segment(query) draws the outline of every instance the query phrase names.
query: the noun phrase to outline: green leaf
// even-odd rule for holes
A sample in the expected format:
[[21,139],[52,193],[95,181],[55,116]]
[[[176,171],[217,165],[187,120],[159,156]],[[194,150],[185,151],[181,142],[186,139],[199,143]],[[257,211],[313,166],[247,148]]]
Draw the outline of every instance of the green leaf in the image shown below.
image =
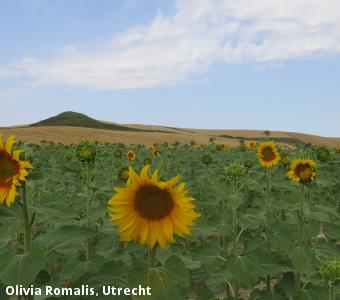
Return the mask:
[[177,256],[173,255],[165,262],[164,267],[165,268],[172,274],[174,281],[175,281],[182,287],[187,287],[189,284],[189,272],[182,260]]
[[291,249],[288,253],[292,262],[293,265],[296,271],[300,271],[306,273],[308,273],[312,271],[312,266],[313,266],[312,262],[313,256],[311,249],[308,247],[302,246],[304,247],[296,247]]
[[307,286],[301,294],[298,299],[301,300],[323,300],[328,299],[328,293],[327,289],[319,287],[315,287],[309,288]]
[[289,298],[291,298],[295,293],[295,277],[293,272],[285,272],[283,275],[281,280],[279,284],[283,286],[282,287],[286,296]]
[[134,299],[138,299],[157,300],[161,299],[168,300],[182,300],[186,298],[182,293],[177,282],[178,281],[174,281],[173,276],[168,270],[162,267],[158,267],[156,268],[152,268],[146,272],[141,273],[135,272],[131,269],[131,274],[129,282],[129,286],[132,288],[140,285],[145,288],[150,287],[151,289],[151,295],[134,296]]
[[249,299],[256,300],[286,300],[286,298],[282,295],[278,293],[273,292],[275,293],[265,291],[255,290],[255,291],[251,293],[251,298]]
[[269,275],[274,275],[279,274],[282,270],[283,266],[280,263],[282,259],[281,258],[279,254],[273,252],[267,253],[269,252],[260,252],[262,253],[257,253],[257,258],[259,259],[258,266],[258,270],[259,274],[266,275],[271,274]]
[[226,266],[226,270],[230,279],[236,279],[242,285],[246,287],[250,287],[256,283],[258,274],[257,267],[258,265],[256,257],[252,255],[246,255],[242,256],[231,256],[227,259]]
[[57,229],[56,231],[46,233],[37,239],[41,244],[46,246],[46,251],[49,252],[53,250],[65,254],[74,253],[76,249],[80,249],[81,245],[84,240],[88,235],[88,229],[72,225],[67,225]]
[[221,247],[219,243],[211,242],[210,243],[206,243],[199,246],[195,248],[191,251],[193,258],[194,259],[202,262],[205,266],[210,267],[212,267],[212,265],[219,265],[226,262],[226,260],[221,254]]
[[[0,277],[2,282],[8,285],[22,285],[26,287],[30,285],[35,279],[37,275],[42,269],[45,265],[46,259],[44,252],[39,248],[32,248],[31,252],[27,254],[20,255],[4,254],[1,255],[1,260],[0,264],[2,268],[1,269]],[[3,261],[7,259],[7,263]]]

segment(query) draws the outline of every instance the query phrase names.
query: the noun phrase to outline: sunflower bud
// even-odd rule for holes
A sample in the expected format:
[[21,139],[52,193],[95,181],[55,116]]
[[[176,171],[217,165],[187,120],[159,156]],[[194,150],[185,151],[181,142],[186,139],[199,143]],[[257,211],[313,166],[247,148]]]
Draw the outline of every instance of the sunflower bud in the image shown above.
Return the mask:
[[83,143],[80,143],[76,149],[76,156],[80,162],[87,163],[94,162],[96,155],[96,150],[95,146],[87,142]]
[[335,260],[330,260],[326,262],[321,266],[320,271],[321,275],[323,278],[325,280],[333,284],[337,281],[340,280],[340,260],[338,259],[333,259]]
[[202,162],[206,165],[208,165],[212,163],[212,158],[208,155],[204,155],[202,158]]
[[117,158],[121,158],[122,154],[122,151],[118,149],[117,148],[114,152],[114,156]]
[[244,165],[238,162],[233,162],[224,168],[227,179],[231,179],[233,180],[237,179],[243,175],[245,173],[245,169]]
[[118,179],[125,182],[129,177],[129,169],[126,167],[122,167],[124,168],[121,168],[118,175]]
[[329,160],[329,159],[331,155],[330,151],[327,147],[323,146],[321,146],[316,149],[316,155],[318,160],[324,162],[328,160]]
[[252,168],[254,163],[253,162],[251,159],[247,159],[246,161],[245,159],[244,166],[247,170],[248,170]]

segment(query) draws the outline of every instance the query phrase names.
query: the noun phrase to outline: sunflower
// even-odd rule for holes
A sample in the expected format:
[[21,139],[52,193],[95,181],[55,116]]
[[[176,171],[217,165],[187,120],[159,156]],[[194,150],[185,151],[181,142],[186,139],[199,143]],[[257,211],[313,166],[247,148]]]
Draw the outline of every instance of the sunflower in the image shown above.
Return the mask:
[[129,177],[129,169],[126,167],[122,167],[124,168],[121,168],[118,174],[118,179],[123,181],[127,181]]
[[281,159],[278,151],[273,141],[268,141],[266,142],[262,142],[258,145],[257,152],[260,163],[263,167],[267,167],[268,168],[277,165],[280,160]]
[[29,171],[25,170],[33,167],[31,165],[28,161],[21,161],[20,158],[21,150],[12,151],[12,146],[14,143],[14,136],[12,135],[6,140],[5,146],[2,140],[2,136],[0,133],[0,204],[3,204],[5,202],[8,207],[14,203],[16,194],[16,189],[21,185],[19,181],[25,181]]
[[212,163],[212,158],[208,155],[204,155],[202,158],[202,162],[206,165],[208,165]]
[[157,169],[150,178],[148,175],[149,165],[143,167],[140,175],[136,174],[130,166],[129,171],[129,179],[125,188],[113,188],[117,193],[108,201],[109,213],[113,224],[118,225],[118,230],[121,234],[121,240],[126,241],[135,240],[142,244],[147,244],[152,249],[157,242],[163,249],[169,243],[175,243],[174,234],[182,236],[189,235],[190,231],[189,226],[200,216],[195,210],[194,199],[187,195],[188,190],[185,189],[185,183],[181,183],[175,187],[173,186],[179,181],[179,175],[166,181],[159,181]]
[[296,160],[295,160],[291,163],[290,170],[287,174],[288,178],[290,178],[293,182],[302,183],[308,183],[314,181],[316,174],[315,170],[316,168],[316,163],[314,160],[306,159],[298,159]]
[[120,158],[122,155],[122,151],[118,149],[117,148],[114,152],[114,156],[117,158]]
[[249,149],[255,149],[257,144],[257,142],[253,140],[247,140],[245,143],[246,148]]
[[155,156],[159,156],[160,154],[160,150],[159,152],[158,148],[154,148],[153,150],[152,148],[152,154],[155,158]]
[[219,144],[216,146],[217,150],[221,151],[226,150],[229,148],[229,145],[225,144]]
[[282,159],[282,162],[283,166],[288,167],[290,164],[290,160],[288,155],[284,155]]
[[127,158],[130,160],[135,160],[136,158],[136,153],[134,151],[130,150],[129,150],[127,154]]

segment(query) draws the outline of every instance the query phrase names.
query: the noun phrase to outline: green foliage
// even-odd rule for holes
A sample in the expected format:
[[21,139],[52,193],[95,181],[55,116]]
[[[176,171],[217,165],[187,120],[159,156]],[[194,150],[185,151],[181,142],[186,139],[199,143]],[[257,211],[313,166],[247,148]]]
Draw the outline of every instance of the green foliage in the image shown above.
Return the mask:
[[[99,291],[102,285],[113,285],[119,287],[151,286],[152,295],[133,299],[195,299],[199,300],[222,299],[286,300],[291,299],[328,299],[329,282],[334,283],[336,297],[339,297],[338,270],[332,262],[339,253],[340,227],[339,209],[340,189],[340,157],[334,154],[331,160],[319,160],[316,182],[305,188],[303,228],[300,246],[297,226],[300,208],[300,190],[298,185],[289,181],[286,176],[287,166],[281,164],[271,171],[271,201],[266,201],[266,172],[257,162],[256,152],[234,147],[225,151],[218,151],[212,142],[202,149],[179,143],[174,146],[163,144],[158,145],[161,155],[151,158],[151,150],[143,146],[99,143],[95,145],[96,157],[90,170],[78,160],[75,154],[80,145],[64,145],[45,142],[39,145],[21,144],[31,159],[34,167],[30,173],[28,184],[30,211],[36,213],[32,224],[33,248],[28,254],[24,254],[24,245],[20,199],[10,208],[0,206],[0,299],[6,299],[3,293],[4,286],[11,284],[60,287],[64,286],[74,288],[86,284]],[[146,162],[150,165],[150,172],[158,168],[160,177],[165,180],[178,174],[187,185],[201,215],[192,228],[192,235],[185,238],[176,236],[176,242],[165,249],[158,249],[155,267],[148,268],[147,249],[134,242],[124,243],[119,240],[119,233],[110,221],[107,212],[107,201],[114,192],[111,187],[125,185],[126,171],[130,164],[138,172]],[[284,149],[284,154],[289,161],[297,157],[315,157],[315,150],[311,147],[299,147],[292,149]],[[271,211],[271,248],[266,249],[266,211]],[[138,154],[136,161],[130,161],[123,155],[129,148]],[[269,273],[271,277],[271,291],[266,291],[266,277]],[[296,287],[297,275],[300,276],[301,288],[297,293]],[[116,299],[132,299],[126,295]]]

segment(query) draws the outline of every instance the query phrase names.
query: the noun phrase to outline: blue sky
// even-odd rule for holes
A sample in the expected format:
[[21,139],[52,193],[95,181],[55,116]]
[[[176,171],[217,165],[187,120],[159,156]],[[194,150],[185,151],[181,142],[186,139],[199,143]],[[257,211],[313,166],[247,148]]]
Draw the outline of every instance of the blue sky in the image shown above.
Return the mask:
[[124,1],[100,0],[0,0],[0,104],[2,108],[0,126],[31,123],[68,110],[81,112],[98,119],[124,123],[142,123],[197,128],[244,129],[267,129],[304,132],[327,136],[340,136],[340,12],[340,3],[332,0],[325,5],[321,0],[298,0],[286,5],[287,1],[278,0],[280,9],[269,0],[241,0],[237,2],[230,0],[130,0]]

